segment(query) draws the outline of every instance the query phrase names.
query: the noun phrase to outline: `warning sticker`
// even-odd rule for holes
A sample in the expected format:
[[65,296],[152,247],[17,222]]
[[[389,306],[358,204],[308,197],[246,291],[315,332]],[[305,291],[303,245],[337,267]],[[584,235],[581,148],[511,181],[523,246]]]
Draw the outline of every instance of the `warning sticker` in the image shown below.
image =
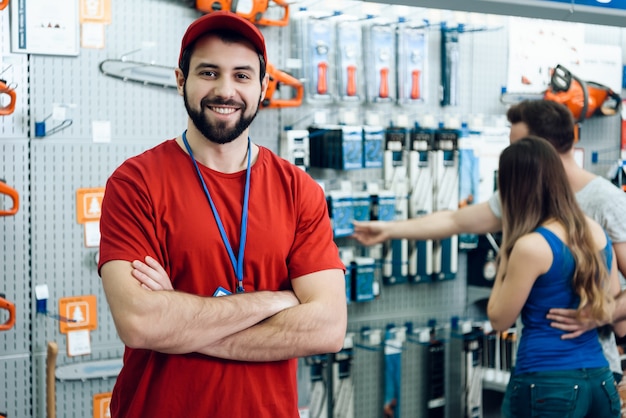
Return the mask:
[[112,393],[108,392],[109,393],[102,393],[94,394],[93,399],[93,406],[94,418],[111,418],[110,409],[110,405]]
[[76,190],[76,210],[77,222],[80,224],[84,224],[88,222],[99,221],[101,214],[101,207],[105,189],[103,186],[99,188],[84,188]]
[[95,330],[97,327],[97,300],[95,295],[84,295],[86,296],[70,297],[59,299],[59,315],[65,319],[59,322],[60,332],[65,334],[69,331],[80,330]]

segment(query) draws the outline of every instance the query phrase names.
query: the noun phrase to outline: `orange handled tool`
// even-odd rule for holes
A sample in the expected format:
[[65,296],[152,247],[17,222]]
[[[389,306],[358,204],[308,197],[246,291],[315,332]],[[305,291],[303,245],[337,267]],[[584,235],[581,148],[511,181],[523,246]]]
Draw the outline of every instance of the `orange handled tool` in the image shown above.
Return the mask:
[[8,115],[14,112],[16,103],[16,94],[14,89],[8,86],[4,80],[0,80],[0,95],[5,94],[9,96],[10,102],[5,106],[0,107],[0,115]]
[[389,83],[388,81],[389,69],[385,67],[380,69],[380,76],[379,97],[382,98],[388,98],[389,96]]
[[56,418],[56,385],[55,374],[58,351],[58,346],[56,342],[52,341],[48,341],[47,345],[46,368],[46,418]]
[[283,15],[280,19],[276,20],[265,18],[264,15],[269,7],[269,0],[253,0],[245,3],[251,6],[248,10],[243,10],[237,6],[238,0],[197,0],[195,3],[195,8],[200,11],[206,13],[222,10],[228,10],[236,13],[242,17],[256,24],[266,26],[287,26],[289,18],[289,4],[282,0],[273,0],[276,4],[284,9]]
[[353,65],[349,65],[348,67],[347,65],[347,85],[346,92],[347,96],[355,96],[357,91],[356,76],[357,67]]
[[0,1],[0,10],[2,10],[7,7],[7,6],[9,2],[9,0],[4,0]]
[[[283,14],[281,18],[277,20],[270,19],[263,17],[263,14],[258,12],[254,15],[256,20],[251,20],[259,25],[268,26],[287,26],[289,19],[289,5],[287,2],[280,0],[273,0],[277,5],[283,8]],[[263,12],[267,11],[268,5],[268,1],[266,0],[261,1],[257,0],[252,2],[255,4],[264,3],[263,8],[264,6]]]
[[328,90],[327,79],[327,72],[328,66],[326,62],[320,62],[317,67],[318,71],[317,78],[317,93],[321,95],[327,94]]
[[0,180],[0,195],[4,194],[9,196],[12,200],[13,204],[12,208],[8,210],[0,210],[0,216],[7,216],[14,215],[17,213],[19,206],[19,197],[18,192],[14,189],[10,187],[5,183]]
[[15,305],[6,299],[5,300],[4,295],[0,294],[0,309],[4,309],[8,311],[9,315],[8,320],[4,324],[0,324],[0,331],[6,331],[10,329],[14,326],[15,322],[15,318],[16,314]]
[[412,100],[416,100],[420,98],[420,86],[419,82],[420,76],[420,70],[413,70],[411,74],[412,79],[411,92],[410,97]]
[[[261,104],[265,108],[273,108],[294,107],[301,106],[304,94],[304,87],[300,81],[288,74],[275,68],[271,63],[267,63],[266,70],[270,77],[268,87],[264,98]],[[288,99],[284,99],[272,98],[276,91],[282,84],[291,87],[295,92],[295,97]]]

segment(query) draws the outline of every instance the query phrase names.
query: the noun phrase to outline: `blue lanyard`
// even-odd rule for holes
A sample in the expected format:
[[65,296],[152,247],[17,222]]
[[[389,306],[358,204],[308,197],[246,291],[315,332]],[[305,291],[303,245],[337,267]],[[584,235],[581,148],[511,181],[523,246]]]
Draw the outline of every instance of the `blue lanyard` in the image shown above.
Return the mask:
[[236,258],[230,244],[220,217],[208,189],[206,183],[203,178],[198,165],[194,157],[186,137],[186,130],[182,135],[182,139],[194,165],[198,176],[202,185],[205,194],[208,200],[224,244],[228,252],[237,280],[237,293],[245,292],[243,284],[243,265],[245,244],[247,232],[247,227],[249,200],[250,177],[251,169],[251,141],[248,137],[248,150],[246,176],[241,222],[240,240],[239,253],[238,251],[239,258]]

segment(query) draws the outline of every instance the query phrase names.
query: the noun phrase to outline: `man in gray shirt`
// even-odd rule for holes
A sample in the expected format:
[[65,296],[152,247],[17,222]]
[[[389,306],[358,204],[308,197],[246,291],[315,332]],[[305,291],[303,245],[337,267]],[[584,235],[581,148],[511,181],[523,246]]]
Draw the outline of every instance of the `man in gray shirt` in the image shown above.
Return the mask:
[[[618,267],[622,276],[626,276],[626,223],[624,219],[626,212],[626,194],[607,180],[581,168],[574,159],[575,125],[573,117],[568,108],[561,104],[546,100],[522,101],[507,110],[507,118],[511,124],[510,143],[529,135],[544,137],[556,148],[559,153],[571,186],[583,211],[602,225],[612,240]],[[354,238],[364,245],[372,245],[392,239],[405,239],[416,240],[441,239],[463,233],[483,234],[502,230],[501,207],[497,192],[489,201],[467,206],[455,211],[440,211],[421,217],[389,222],[375,221],[354,223]],[[574,338],[597,324],[576,319],[574,311],[562,309],[553,309],[547,317],[553,321],[553,326],[569,332],[562,338]],[[610,328],[600,333],[603,350],[618,383],[622,377],[621,364],[613,332]],[[618,296],[614,318],[615,321],[626,318],[626,290]]]

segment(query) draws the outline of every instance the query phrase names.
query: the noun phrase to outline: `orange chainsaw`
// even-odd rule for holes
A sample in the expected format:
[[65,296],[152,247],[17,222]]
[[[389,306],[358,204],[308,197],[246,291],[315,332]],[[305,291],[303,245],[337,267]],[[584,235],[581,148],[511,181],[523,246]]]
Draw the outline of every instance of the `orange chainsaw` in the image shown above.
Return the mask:
[[289,5],[283,0],[271,0],[277,5],[283,8],[283,15],[281,19],[277,20],[271,19],[264,16],[268,9],[270,0],[255,0],[244,2],[251,5],[248,10],[243,10],[243,7],[238,6],[238,0],[195,0],[195,8],[200,11],[205,13],[209,13],[220,10],[229,10],[256,24],[266,26],[287,26],[289,18]]
[[610,88],[599,83],[581,80],[564,67],[558,64],[553,71],[548,89],[544,93],[544,99],[554,101],[566,105],[570,110],[575,118],[576,122],[580,123],[593,116],[608,116],[618,114],[621,107],[621,97]]
[[[292,76],[282,71],[277,69],[270,63],[268,63],[266,70],[269,75],[269,84],[264,98],[261,104],[262,108],[273,108],[296,107],[302,104],[304,93],[304,88],[302,83]],[[294,94],[292,98],[288,99],[281,99],[273,97],[277,90],[279,90],[283,85],[290,87],[294,90]]]
[[7,7],[7,6],[9,2],[9,0],[4,0],[0,1],[0,10],[2,10]]

